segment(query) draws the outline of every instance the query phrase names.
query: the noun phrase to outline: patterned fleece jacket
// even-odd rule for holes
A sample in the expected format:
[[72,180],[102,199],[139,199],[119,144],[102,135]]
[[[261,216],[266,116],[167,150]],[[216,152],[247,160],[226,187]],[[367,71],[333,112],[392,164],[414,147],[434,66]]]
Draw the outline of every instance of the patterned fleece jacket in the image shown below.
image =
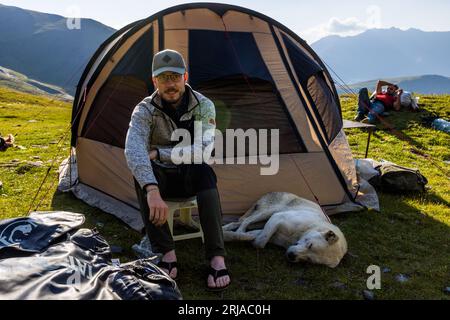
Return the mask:
[[214,143],[216,123],[216,115],[214,103],[203,95],[193,90],[190,86],[186,84],[186,92],[189,96],[189,104],[186,113],[181,116],[180,121],[194,120],[199,125],[195,125],[193,143],[179,145],[177,141],[180,137],[177,126],[163,110],[161,99],[157,91],[138,104],[133,111],[127,134],[125,146],[125,155],[129,169],[142,188],[148,185],[158,184],[154,174],[149,154],[151,150],[158,150],[160,163],[174,165],[172,154],[184,159],[187,155],[193,161],[199,161],[198,155],[204,155],[210,158]]

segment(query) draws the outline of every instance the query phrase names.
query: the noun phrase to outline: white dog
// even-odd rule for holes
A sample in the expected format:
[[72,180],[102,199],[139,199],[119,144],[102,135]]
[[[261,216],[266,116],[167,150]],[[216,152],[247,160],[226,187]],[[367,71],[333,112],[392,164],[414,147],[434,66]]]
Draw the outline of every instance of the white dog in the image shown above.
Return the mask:
[[[307,261],[318,264],[323,264],[333,268],[337,266],[347,251],[347,242],[341,230],[331,223],[318,204],[289,193],[271,193],[261,198],[238,222],[231,223],[223,227],[225,241],[253,241],[253,245],[258,248],[264,248],[268,242],[281,246],[287,249],[286,253],[287,259],[291,262]],[[263,229],[249,230],[261,227],[261,222],[265,223]]]

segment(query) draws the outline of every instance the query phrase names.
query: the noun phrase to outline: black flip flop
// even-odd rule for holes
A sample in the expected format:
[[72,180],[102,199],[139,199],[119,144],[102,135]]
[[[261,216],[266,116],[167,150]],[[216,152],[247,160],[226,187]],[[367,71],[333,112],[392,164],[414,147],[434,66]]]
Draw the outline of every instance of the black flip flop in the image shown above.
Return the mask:
[[[173,262],[169,263],[169,262],[160,261],[157,265],[159,268],[163,269],[168,270],[168,274],[170,278],[170,274],[174,268],[176,268],[178,269],[177,262]],[[176,281],[178,277],[178,272],[179,270],[177,270],[177,277],[173,278],[172,279]]]
[[[218,278],[226,276],[230,276],[228,269],[217,270],[211,267],[209,267],[207,272],[207,276],[211,275],[213,278],[215,283]],[[218,287],[220,288],[214,287],[209,287],[208,284],[206,286],[208,291],[213,292],[221,292],[226,290],[231,284],[231,280],[230,282],[227,286],[223,287]]]

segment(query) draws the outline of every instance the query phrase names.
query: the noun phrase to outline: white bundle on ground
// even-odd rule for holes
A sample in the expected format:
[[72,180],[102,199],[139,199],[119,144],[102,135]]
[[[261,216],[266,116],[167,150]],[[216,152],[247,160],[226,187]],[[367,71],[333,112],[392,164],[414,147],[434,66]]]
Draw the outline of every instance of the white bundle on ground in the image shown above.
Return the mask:
[[401,96],[401,105],[404,107],[409,107],[415,110],[419,109],[418,104],[418,98],[414,96],[411,92],[405,91],[404,91]]

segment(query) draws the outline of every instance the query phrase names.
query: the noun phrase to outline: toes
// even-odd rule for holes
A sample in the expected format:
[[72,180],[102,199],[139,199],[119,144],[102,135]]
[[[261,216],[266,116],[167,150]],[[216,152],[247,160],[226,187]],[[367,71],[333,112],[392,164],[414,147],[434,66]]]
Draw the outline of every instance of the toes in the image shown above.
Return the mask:
[[217,279],[216,283],[216,287],[220,288],[225,287],[230,283],[230,279],[227,275],[226,277],[222,277]]
[[217,287],[215,281],[214,283],[214,278],[211,276],[209,276],[208,279],[208,286],[211,288],[215,288]]

